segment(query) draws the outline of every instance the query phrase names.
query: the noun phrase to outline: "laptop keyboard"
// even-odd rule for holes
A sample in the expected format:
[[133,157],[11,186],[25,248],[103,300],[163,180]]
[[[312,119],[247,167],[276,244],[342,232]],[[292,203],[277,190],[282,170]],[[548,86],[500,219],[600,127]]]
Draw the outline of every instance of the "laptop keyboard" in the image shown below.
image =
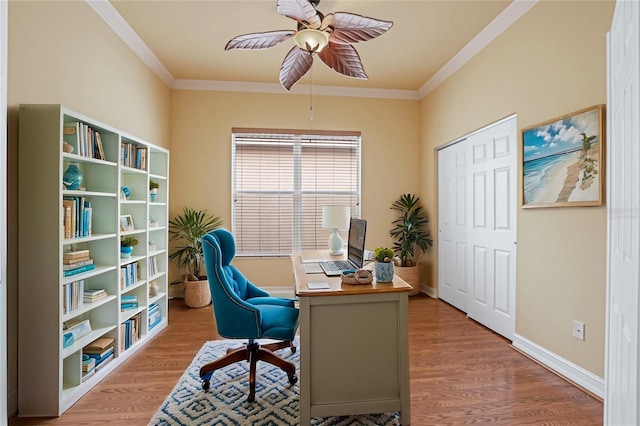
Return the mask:
[[353,267],[350,262],[349,262],[345,260],[339,260],[337,261],[323,262],[322,264],[327,271],[339,271],[349,269],[353,269]]

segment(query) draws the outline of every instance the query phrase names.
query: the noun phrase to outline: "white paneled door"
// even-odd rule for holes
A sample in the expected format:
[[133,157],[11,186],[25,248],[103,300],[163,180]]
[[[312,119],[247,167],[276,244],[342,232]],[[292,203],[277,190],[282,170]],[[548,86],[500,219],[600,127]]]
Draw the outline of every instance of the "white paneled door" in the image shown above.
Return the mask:
[[439,150],[439,297],[467,313],[470,317],[512,341],[515,328],[515,274],[517,183],[517,137],[516,118],[515,115],[467,136],[464,140]]
[[468,236],[467,189],[469,154],[465,141],[460,141],[438,152],[438,171],[439,175],[438,204],[438,219],[439,223],[438,242],[438,293],[439,297],[462,311],[466,312],[468,292],[467,277],[467,244]]
[[639,360],[640,320],[639,316],[640,300],[639,284],[640,280],[640,165],[639,145],[640,141],[640,32],[640,4],[636,1],[617,1],[611,30],[608,36],[608,113],[607,126],[608,134],[607,173],[608,235],[607,258],[607,336],[606,340],[604,425],[636,425],[640,423],[640,375]]

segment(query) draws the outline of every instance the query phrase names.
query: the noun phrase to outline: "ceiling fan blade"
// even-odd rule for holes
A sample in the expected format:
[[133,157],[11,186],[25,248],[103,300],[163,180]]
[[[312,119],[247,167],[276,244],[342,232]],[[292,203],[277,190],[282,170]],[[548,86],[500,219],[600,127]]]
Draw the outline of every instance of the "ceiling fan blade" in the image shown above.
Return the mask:
[[277,31],[273,31],[267,32],[246,34],[235,37],[228,42],[225,47],[225,50],[238,49],[263,49],[271,47],[293,36],[296,32],[292,30],[281,30]]
[[277,13],[295,20],[306,27],[316,29],[320,27],[321,23],[321,19],[313,5],[307,0],[278,0],[277,5]]
[[[336,43],[349,44],[370,40],[383,34],[392,27],[393,22],[380,20],[350,13],[340,12],[336,12],[331,19],[331,25],[334,29],[330,40]],[[328,14],[324,21],[326,22],[329,16]]]
[[329,45],[318,54],[321,60],[329,67],[337,72],[350,77],[364,79],[368,79],[358,53],[357,52],[354,47],[349,44],[344,44],[334,43],[330,41]]
[[301,78],[308,72],[312,65],[313,60],[312,55],[295,46],[289,51],[284,60],[280,70],[280,81],[283,87],[288,90]]

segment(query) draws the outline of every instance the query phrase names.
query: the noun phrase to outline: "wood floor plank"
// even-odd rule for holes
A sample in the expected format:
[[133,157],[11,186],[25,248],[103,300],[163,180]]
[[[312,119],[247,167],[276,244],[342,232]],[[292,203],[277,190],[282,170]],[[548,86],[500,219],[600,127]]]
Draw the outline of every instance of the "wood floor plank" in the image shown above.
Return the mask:
[[[409,341],[411,388],[411,419],[413,425],[471,425],[482,423],[497,425],[603,425],[603,403],[511,348],[507,340],[469,319],[462,312],[439,300],[422,295],[409,298]],[[119,367],[59,418],[41,419],[13,417],[9,419],[9,426],[46,425],[81,425],[142,426],[146,425],[204,343],[209,340],[218,339],[211,306],[199,309],[190,309],[179,299],[170,301],[169,326]]]

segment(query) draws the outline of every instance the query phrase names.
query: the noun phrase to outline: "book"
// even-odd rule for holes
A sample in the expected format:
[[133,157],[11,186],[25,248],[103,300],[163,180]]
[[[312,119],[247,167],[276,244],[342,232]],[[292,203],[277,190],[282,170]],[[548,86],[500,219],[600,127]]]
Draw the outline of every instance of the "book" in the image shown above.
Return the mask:
[[63,272],[65,277],[74,275],[89,271],[95,269],[95,265],[91,264],[89,264],[81,267],[69,270],[64,270]]
[[86,356],[90,358],[95,360],[96,364],[98,364],[107,357],[114,352],[114,346],[112,345],[99,352],[95,351],[88,352],[87,353],[85,349],[83,349],[83,357]]
[[71,265],[77,263],[83,262],[90,259],[89,255],[88,254],[77,258],[71,259],[63,259],[63,265]]
[[89,256],[89,250],[87,249],[82,249],[84,250],[80,250],[65,252],[63,254],[63,260],[71,260],[80,258],[84,256]]
[[95,374],[95,368],[94,368],[85,373],[83,372],[82,376],[82,380],[83,382],[89,378],[93,375]]
[[[63,328],[65,332],[64,334],[71,334],[72,338],[77,341],[80,338],[86,335],[92,331],[89,318],[75,323],[68,322],[64,323]],[[66,324],[66,328],[64,327]]]
[[122,295],[121,298],[121,302],[125,303],[126,302],[130,303],[133,302],[137,302],[137,296],[135,295]]
[[87,355],[83,355],[82,358],[82,371],[84,372],[88,372],[94,369],[95,367],[96,362],[95,358],[90,357]]
[[97,372],[114,358],[114,354],[112,351],[112,353],[98,363],[96,364],[95,371]]
[[63,261],[63,270],[70,270],[84,266],[88,265],[93,264],[93,259],[87,258],[89,259],[80,260],[76,262],[70,263],[64,263]]
[[138,303],[136,302],[132,302],[134,303],[121,303],[121,311],[138,308]]
[[75,221],[74,222],[75,216],[75,209],[74,200],[64,199],[62,202],[65,209],[65,218],[64,222],[65,226],[65,238],[70,238],[74,237]]
[[105,156],[101,138],[101,135],[97,132],[95,132],[96,142],[98,150],[98,159],[105,160]]
[[110,347],[114,345],[115,339],[108,337],[101,337],[86,345],[83,349],[83,353],[97,353],[101,352]]

